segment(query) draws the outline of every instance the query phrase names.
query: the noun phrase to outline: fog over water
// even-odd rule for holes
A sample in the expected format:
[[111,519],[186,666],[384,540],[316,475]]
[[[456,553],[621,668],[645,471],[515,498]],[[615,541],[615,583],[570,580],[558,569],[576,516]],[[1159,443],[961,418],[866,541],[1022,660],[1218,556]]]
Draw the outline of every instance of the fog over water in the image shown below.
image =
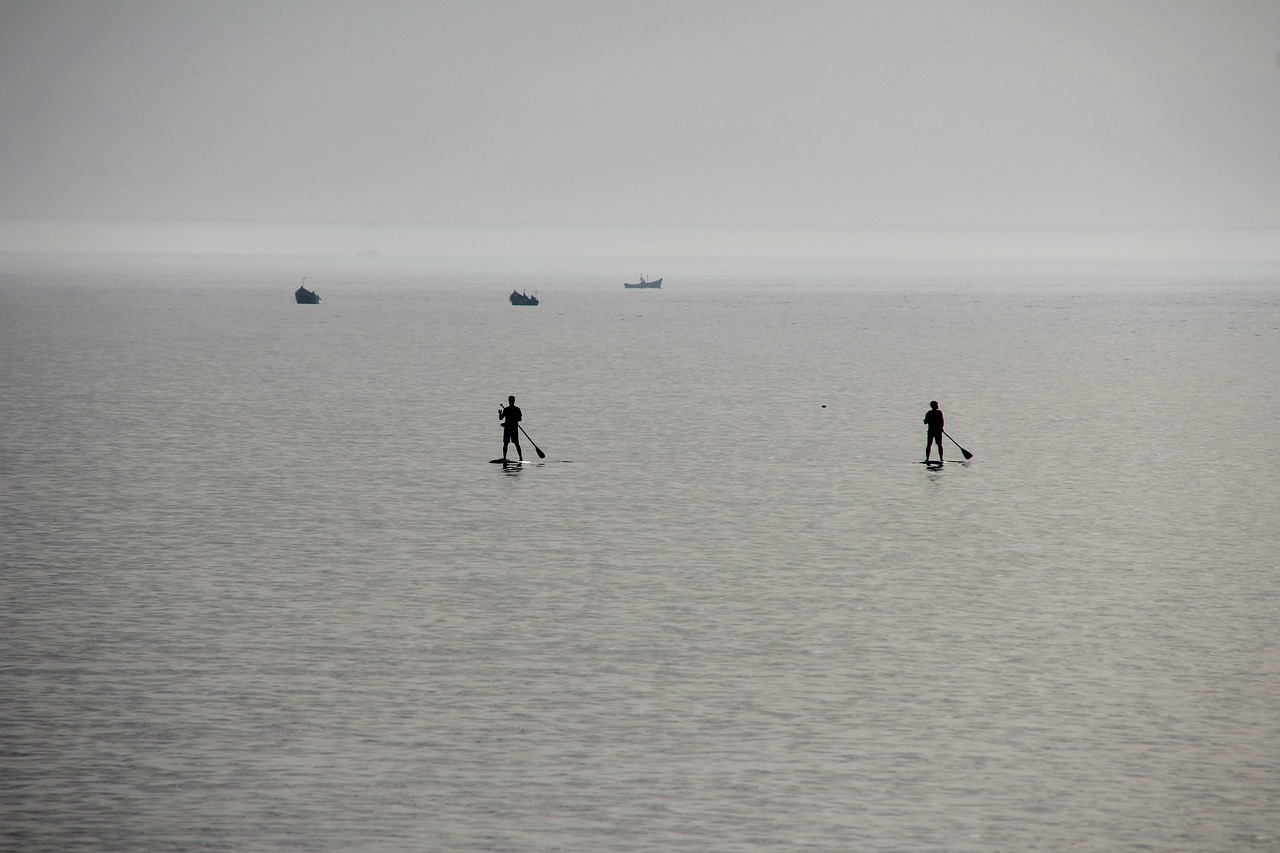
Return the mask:
[[[1131,256],[1273,257],[1280,252],[1280,7],[1272,2],[1021,2],[787,3],[715,0],[609,4],[586,2],[232,2],[220,3],[6,3],[0,10],[0,250],[224,251],[353,253],[364,248],[359,226],[668,229],[656,244],[637,230],[614,252],[738,257],[768,248],[775,256],[1124,257],[1124,248],[1097,231],[1262,231],[1247,244],[1193,249],[1177,234],[1157,250],[1132,236]],[[381,251],[412,255],[518,255],[537,243],[507,232],[503,240],[411,241],[384,232]],[[966,237],[963,244],[897,241],[894,231],[1031,231],[1023,245]],[[275,229],[256,233],[252,225],[348,225],[341,241]],[[140,238],[137,223],[213,223],[187,240],[170,228]],[[574,241],[561,254],[595,253],[591,238]],[[135,223],[125,234],[88,223]],[[1080,245],[1072,234],[1094,234],[1100,245]],[[717,228],[736,235],[727,247],[718,243]],[[1056,247],[1038,232],[1068,234]]]

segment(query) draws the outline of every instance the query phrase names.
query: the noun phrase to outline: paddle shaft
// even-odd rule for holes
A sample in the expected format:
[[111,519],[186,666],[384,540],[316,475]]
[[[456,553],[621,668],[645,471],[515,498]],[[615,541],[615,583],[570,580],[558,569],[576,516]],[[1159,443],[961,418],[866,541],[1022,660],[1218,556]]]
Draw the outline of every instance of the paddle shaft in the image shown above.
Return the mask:
[[519,428],[521,432],[530,442],[533,446],[539,458],[545,458],[545,454],[528,435],[525,431],[522,425]]
[[954,444],[959,448],[966,459],[972,458],[973,454],[971,453],[961,446],[948,434],[947,434],[944,429],[943,434]]

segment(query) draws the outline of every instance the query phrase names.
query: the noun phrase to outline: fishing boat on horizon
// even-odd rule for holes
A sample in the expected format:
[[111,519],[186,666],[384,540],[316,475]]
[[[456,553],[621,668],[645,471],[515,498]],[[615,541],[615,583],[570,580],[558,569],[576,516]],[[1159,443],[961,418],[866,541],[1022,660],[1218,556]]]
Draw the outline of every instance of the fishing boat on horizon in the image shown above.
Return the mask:
[[307,289],[305,286],[305,276],[302,284],[295,292],[295,299],[297,304],[319,304],[321,300],[318,293]]
[[537,306],[539,301],[536,295],[531,296],[526,293],[514,291],[510,295],[509,300],[512,305],[527,306]]
[[623,283],[624,288],[628,288],[633,289],[637,288],[656,289],[661,287],[663,278],[661,277],[653,281],[647,281],[644,276],[640,276],[640,283]]

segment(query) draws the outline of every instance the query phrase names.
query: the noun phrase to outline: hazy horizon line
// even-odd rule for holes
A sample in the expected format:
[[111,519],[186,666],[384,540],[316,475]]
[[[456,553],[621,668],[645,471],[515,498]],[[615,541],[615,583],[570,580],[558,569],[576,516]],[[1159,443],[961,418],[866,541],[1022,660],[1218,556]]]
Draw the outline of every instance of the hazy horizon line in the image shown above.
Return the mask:
[[801,227],[597,225],[290,222],[243,220],[186,220],[0,219],[0,254],[242,255],[393,258],[402,260],[469,259],[505,260],[571,258],[586,260],[698,259],[789,260],[1211,260],[1280,261],[1280,228],[1129,228],[857,227]]

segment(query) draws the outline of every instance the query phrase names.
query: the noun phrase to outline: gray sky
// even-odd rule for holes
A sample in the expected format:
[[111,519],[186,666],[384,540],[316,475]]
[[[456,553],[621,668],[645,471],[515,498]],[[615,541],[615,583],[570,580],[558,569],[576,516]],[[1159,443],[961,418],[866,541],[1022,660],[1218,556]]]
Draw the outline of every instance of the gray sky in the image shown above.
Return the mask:
[[941,0],[937,2],[753,2],[742,0],[488,2],[484,0],[247,2],[0,0],[0,217],[12,220],[240,220],[268,222],[753,229],[1280,229],[1280,2]]

